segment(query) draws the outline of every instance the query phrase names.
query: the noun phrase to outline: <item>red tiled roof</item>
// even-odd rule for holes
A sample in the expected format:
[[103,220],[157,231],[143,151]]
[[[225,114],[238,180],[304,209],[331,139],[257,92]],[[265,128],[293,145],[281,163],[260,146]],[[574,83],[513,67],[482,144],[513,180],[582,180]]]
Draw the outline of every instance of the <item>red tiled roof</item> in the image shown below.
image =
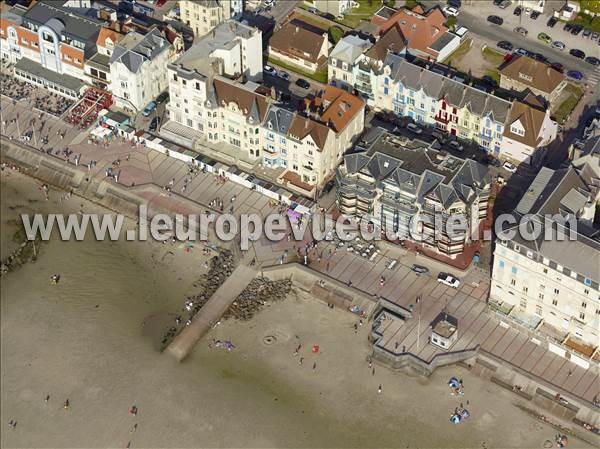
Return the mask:
[[379,26],[380,35],[385,34],[391,27],[398,26],[405,40],[408,41],[408,47],[419,51],[437,56],[430,48],[432,44],[444,35],[449,29],[444,25],[446,19],[439,8],[433,8],[425,15],[420,7],[417,7],[412,10],[404,9],[399,10],[386,21],[381,24],[377,23],[379,20],[373,23]]

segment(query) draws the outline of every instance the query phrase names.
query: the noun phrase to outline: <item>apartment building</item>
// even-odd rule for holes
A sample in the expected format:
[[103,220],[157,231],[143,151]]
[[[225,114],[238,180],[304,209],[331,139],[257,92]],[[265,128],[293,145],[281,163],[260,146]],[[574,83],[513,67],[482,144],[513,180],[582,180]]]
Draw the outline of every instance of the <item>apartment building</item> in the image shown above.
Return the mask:
[[377,94],[377,103],[379,107],[413,119],[417,122],[434,127],[460,139],[475,141],[487,151],[502,155],[502,139],[506,122],[511,108],[511,102],[444,76],[412,63],[405,58],[389,54],[384,63],[382,74],[378,79]]
[[0,17],[0,48],[2,59],[14,64],[16,77],[30,83],[44,87],[58,94],[72,98],[78,95],[86,83],[90,83],[91,79],[84,69],[85,60],[96,52],[96,43],[102,23],[90,17],[78,15],[76,10],[72,9],[69,2],[61,1],[38,1],[27,9],[16,6],[3,11]]
[[328,61],[328,79],[331,85],[339,87],[350,92],[354,92],[354,87],[357,83],[357,78],[359,67],[359,63],[363,58],[363,54],[372,47],[373,43],[368,39],[355,34],[348,34],[341,39],[330,53]]
[[235,14],[241,14],[243,11],[243,2],[240,9],[240,0],[199,0],[195,1],[179,1],[181,21],[191,27],[196,38],[200,38],[206,35],[220,24],[231,18]]
[[94,86],[104,89],[108,88],[110,81],[110,58],[116,47],[125,34],[103,26],[98,35],[96,42],[96,46],[97,52],[84,61],[84,70]]
[[500,76],[500,87],[508,90],[512,90],[520,93],[528,91],[537,96],[543,97],[547,102],[552,103],[556,100],[566,85],[567,81],[565,75],[551,67],[545,63],[526,56],[518,56],[510,60],[499,70]]
[[141,110],[160,93],[168,88],[168,81],[166,68],[168,64],[176,55],[171,45],[158,29],[154,28],[145,35],[137,32],[130,32],[117,44],[110,58],[110,89],[113,94],[115,103],[121,107],[136,112]]
[[[478,231],[479,225],[487,217],[491,179],[486,167],[471,159],[463,159],[452,155],[441,147],[394,135],[381,128],[370,129],[352,152],[344,156],[344,163],[338,169],[336,179],[338,187],[337,196],[338,208],[342,213],[359,217],[367,213],[372,215],[375,224],[383,230],[396,233],[399,239],[414,239],[413,229],[422,236],[416,239],[424,247],[451,258],[457,257],[472,240],[471,234]],[[451,214],[461,217],[465,224],[455,235],[448,235],[446,225]],[[435,229],[436,220],[440,225]],[[414,227],[421,220],[421,225]]]
[[[490,299],[492,306],[527,326],[543,331],[559,341],[590,357],[600,343],[600,242],[598,238],[598,227],[594,228],[593,219],[599,197],[591,192],[585,178],[585,171],[595,169],[584,164],[577,168],[571,167],[554,170],[545,167],[541,169],[515,209],[514,216],[518,223],[525,216],[525,232],[532,232],[535,226],[542,230],[541,235],[535,238],[527,238],[527,234],[517,232],[507,240],[500,240],[495,244]],[[501,236],[517,230],[515,225],[507,228]],[[561,240],[558,236],[558,231],[563,231],[566,237]]]
[[301,111],[292,111],[276,101],[277,94],[254,82],[262,78],[261,41],[260,31],[239,23],[233,22],[220,25],[168,67],[170,101],[168,105],[170,120],[196,134],[196,141],[205,143],[217,150],[250,163],[262,163],[270,167],[284,169],[282,179],[309,193],[331,177],[344,152],[364,128],[364,102],[343,90],[330,86],[310,101],[306,101]]

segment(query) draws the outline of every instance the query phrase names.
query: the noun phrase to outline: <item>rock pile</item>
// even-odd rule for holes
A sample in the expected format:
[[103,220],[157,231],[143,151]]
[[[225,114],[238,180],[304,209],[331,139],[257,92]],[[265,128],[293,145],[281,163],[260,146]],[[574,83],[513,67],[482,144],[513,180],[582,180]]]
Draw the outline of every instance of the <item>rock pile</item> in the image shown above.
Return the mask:
[[13,271],[28,262],[36,260],[36,251],[34,245],[39,244],[39,238],[34,241],[27,240],[20,243],[19,247],[10,254],[5,261],[0,262],[0,277],[6,275],[8,272]]
[[269,302],[275,302],[283,299],[290,293],[292,286],[292,281],[287,279],[276,281],[272,281],[264,277],[259,277],[254,279],[236,299],[224,315],[226,319],[232,317],[242,320],[249,320],[260,310],[262,306]]
[[215,292],[225,281],[231,274],[234,269],[234,261],[233,254],[227,250],[223,250],[216,256],[211,258],[209,270],[197,283],[202,286],[201,292],[194,296],[189,296],[186,302],[194,303],[190,314],[190,318],[198,312]]

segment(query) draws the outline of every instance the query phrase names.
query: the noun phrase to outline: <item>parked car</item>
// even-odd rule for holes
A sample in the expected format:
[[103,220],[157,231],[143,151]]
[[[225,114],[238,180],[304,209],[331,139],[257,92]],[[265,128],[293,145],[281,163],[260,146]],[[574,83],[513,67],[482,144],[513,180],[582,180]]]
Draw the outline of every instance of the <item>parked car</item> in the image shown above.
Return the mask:
[[443,12],[444,12],[446,16],[453,16],[455,17],[459,15],[459,10],[456,8],[451,6],[447,6],[443,8]]
[[160,118],[158,117],[154,117],[151,122],[149,126],[149,131],[154,132],[155,132],[160,122]]
[[263,69],[264,73],[271,75],[277,75],[277,71],[272,66],[268,65],[264,65]]
[[509,162],[504,162],[503,167],[503,168],[511,173],[516,173],[517,169],[517,167],[513,164]]
[[586,62],[594,66],[599,66],[600,64],[600,59],[595,57],[589,56],[585,58],[585,62]]
[[284,71],[280,71],[277,73],[277,77],[278,76],[286,81],[290,79],[290,75],[286,72]]
[[457,9],[460,9],[462,5],[462,1],[460,0],[447,0],[447,5],[453,7]]
[[544,55],[540,53],[534,53],[530,56],[532,57],[536,60],[542,62],[547,62],[547,57]]
[[586,28],[583,30],[582,37],[587,38],[592,35],[592,30]]
[[418,274],[425,274],[429,273],[429,269],[423,266],[415,264],[413,264],[411,268],[412,271]]
[[159,105],[169,100],[169,94],[168,92],[164,92],[160,94],[159,94],[156,99],[155,102],[156,100],[157,105]]
[[484,75],[481,80],[486,84],[493,87],[497,87],[498,86],[498,82],[495,79],[488,75]]
[[600,35],[600,34],[596,32],[592,32],[592,34],[590,38],[593,40],[598,40],[598,39]]
[[579,59],[584,59],[586,55],[585,54],[584,52],[578,49],[571,49],[569,52],[569,54]]
[[503,19],[500,17],[495,15],[491,15],[487,17],[487,21],[497,25],[502,25],[503,23]]
[[517,6],[514,11],[513,14],[517,16],[520,16],[522,13],[522,8],[519,6]]
[[572,79],[574,80],[578,80],[578,81],[583,79],[583,75],[582,72],[575,70],[571,70],[567,72],[567,77]]
[[422,128],[417,125],[418,124],[412,123],[410,123],[407,125],[407,129],[412,132],[419,135],[423,132]]
[[306,10],[310,13],[314,14],[318,14],[318,12],[317,8],[313,7],[310,7]]
[[576,35],[580,34],[583,29],[583,26],[579,25],[575,25],[571,28],[570,32],[572,35]]
[[560,63],[556,62],[552,63],[550,65],[553,69],[558,71],[561,73],[563,73],[564,69],[564,65]]
[[564,26],[563,29],[565,31],[570,32],[573,27],[573,24],[567,22]]
[[530,54],[531,53],[527,50],[523,48],[519,48],[513,52],[517,55],[525,56],[529,56]]
[[501,9],[506,9],[511,3],[511,1],[509,0],[494,0],[494,5],[495,5]]
[[458,288],[460,284],[460,280],[456,277],[448,273],[442,272],[440,272],[437,278],[437,281],[441,283],[454,288]]
[[556,17],[552,16],[547,22],[547,26],[551,28],[553,28],[556,24],[558,21],[558,19]]
[[448,143],[448,146],[456,151],[460,152],[464,151],[464,149],[463,145],[459,144],[461,143],[455,140],[453,140]]
[[304,89],[309,89],[310,87],[310,83],[304,79],[300,78],[298,78],[295,84]]
[[532,14],[531,12],[530,17],[533,20],[535,20],[542,14],[538,11],[532,11]]
[[512,51],[513,47],[513,44],[507,41],[501,41],[497,43],[497,46],[502,49],[509,51]]
[[565,49],[566,47],[566,46],[563,42],[559,41],[553,41],[551,45],[552,48],[561,50],[561,51]]
[[521,26],[514,28],[514,30],[513,31],[517,33],[522,35],[523,36],[527,36],[528,32],[524,27],[519,27]]
[[547,44],[551,44],[553,41],[551,37],[547,34],[542,32],[540,33],[539,33],[537,37],[538,39],[539,40]]
[[143,111],[143,116],[147,117],[151,114],[156,110],[157,104],[155,101],[151,101],[145,108]]

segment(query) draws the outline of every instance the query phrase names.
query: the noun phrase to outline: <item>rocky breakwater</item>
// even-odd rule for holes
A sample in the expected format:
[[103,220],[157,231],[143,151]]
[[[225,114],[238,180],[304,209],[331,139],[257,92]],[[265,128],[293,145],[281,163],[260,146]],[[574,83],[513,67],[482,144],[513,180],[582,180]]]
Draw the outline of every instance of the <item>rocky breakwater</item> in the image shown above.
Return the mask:
[[39,249],[41,241],[38,235],[34,240],[30,240],[27,238],[23,229],[19,229],[13,238],[15,241],[20,242],[17,248],[4,260],[0,262],[0,278],[8,273],[17,269],[26,263],[33,262],[37,259]]
[[276,281],[272,281],[264,277],[258,277],[253,280],[235,300],[223,316],[225,319],[232,318],[243,320],[249,320],[267,303],[283,300],[291,291],[292,287],[292,283],[291,279],[285,279]]

